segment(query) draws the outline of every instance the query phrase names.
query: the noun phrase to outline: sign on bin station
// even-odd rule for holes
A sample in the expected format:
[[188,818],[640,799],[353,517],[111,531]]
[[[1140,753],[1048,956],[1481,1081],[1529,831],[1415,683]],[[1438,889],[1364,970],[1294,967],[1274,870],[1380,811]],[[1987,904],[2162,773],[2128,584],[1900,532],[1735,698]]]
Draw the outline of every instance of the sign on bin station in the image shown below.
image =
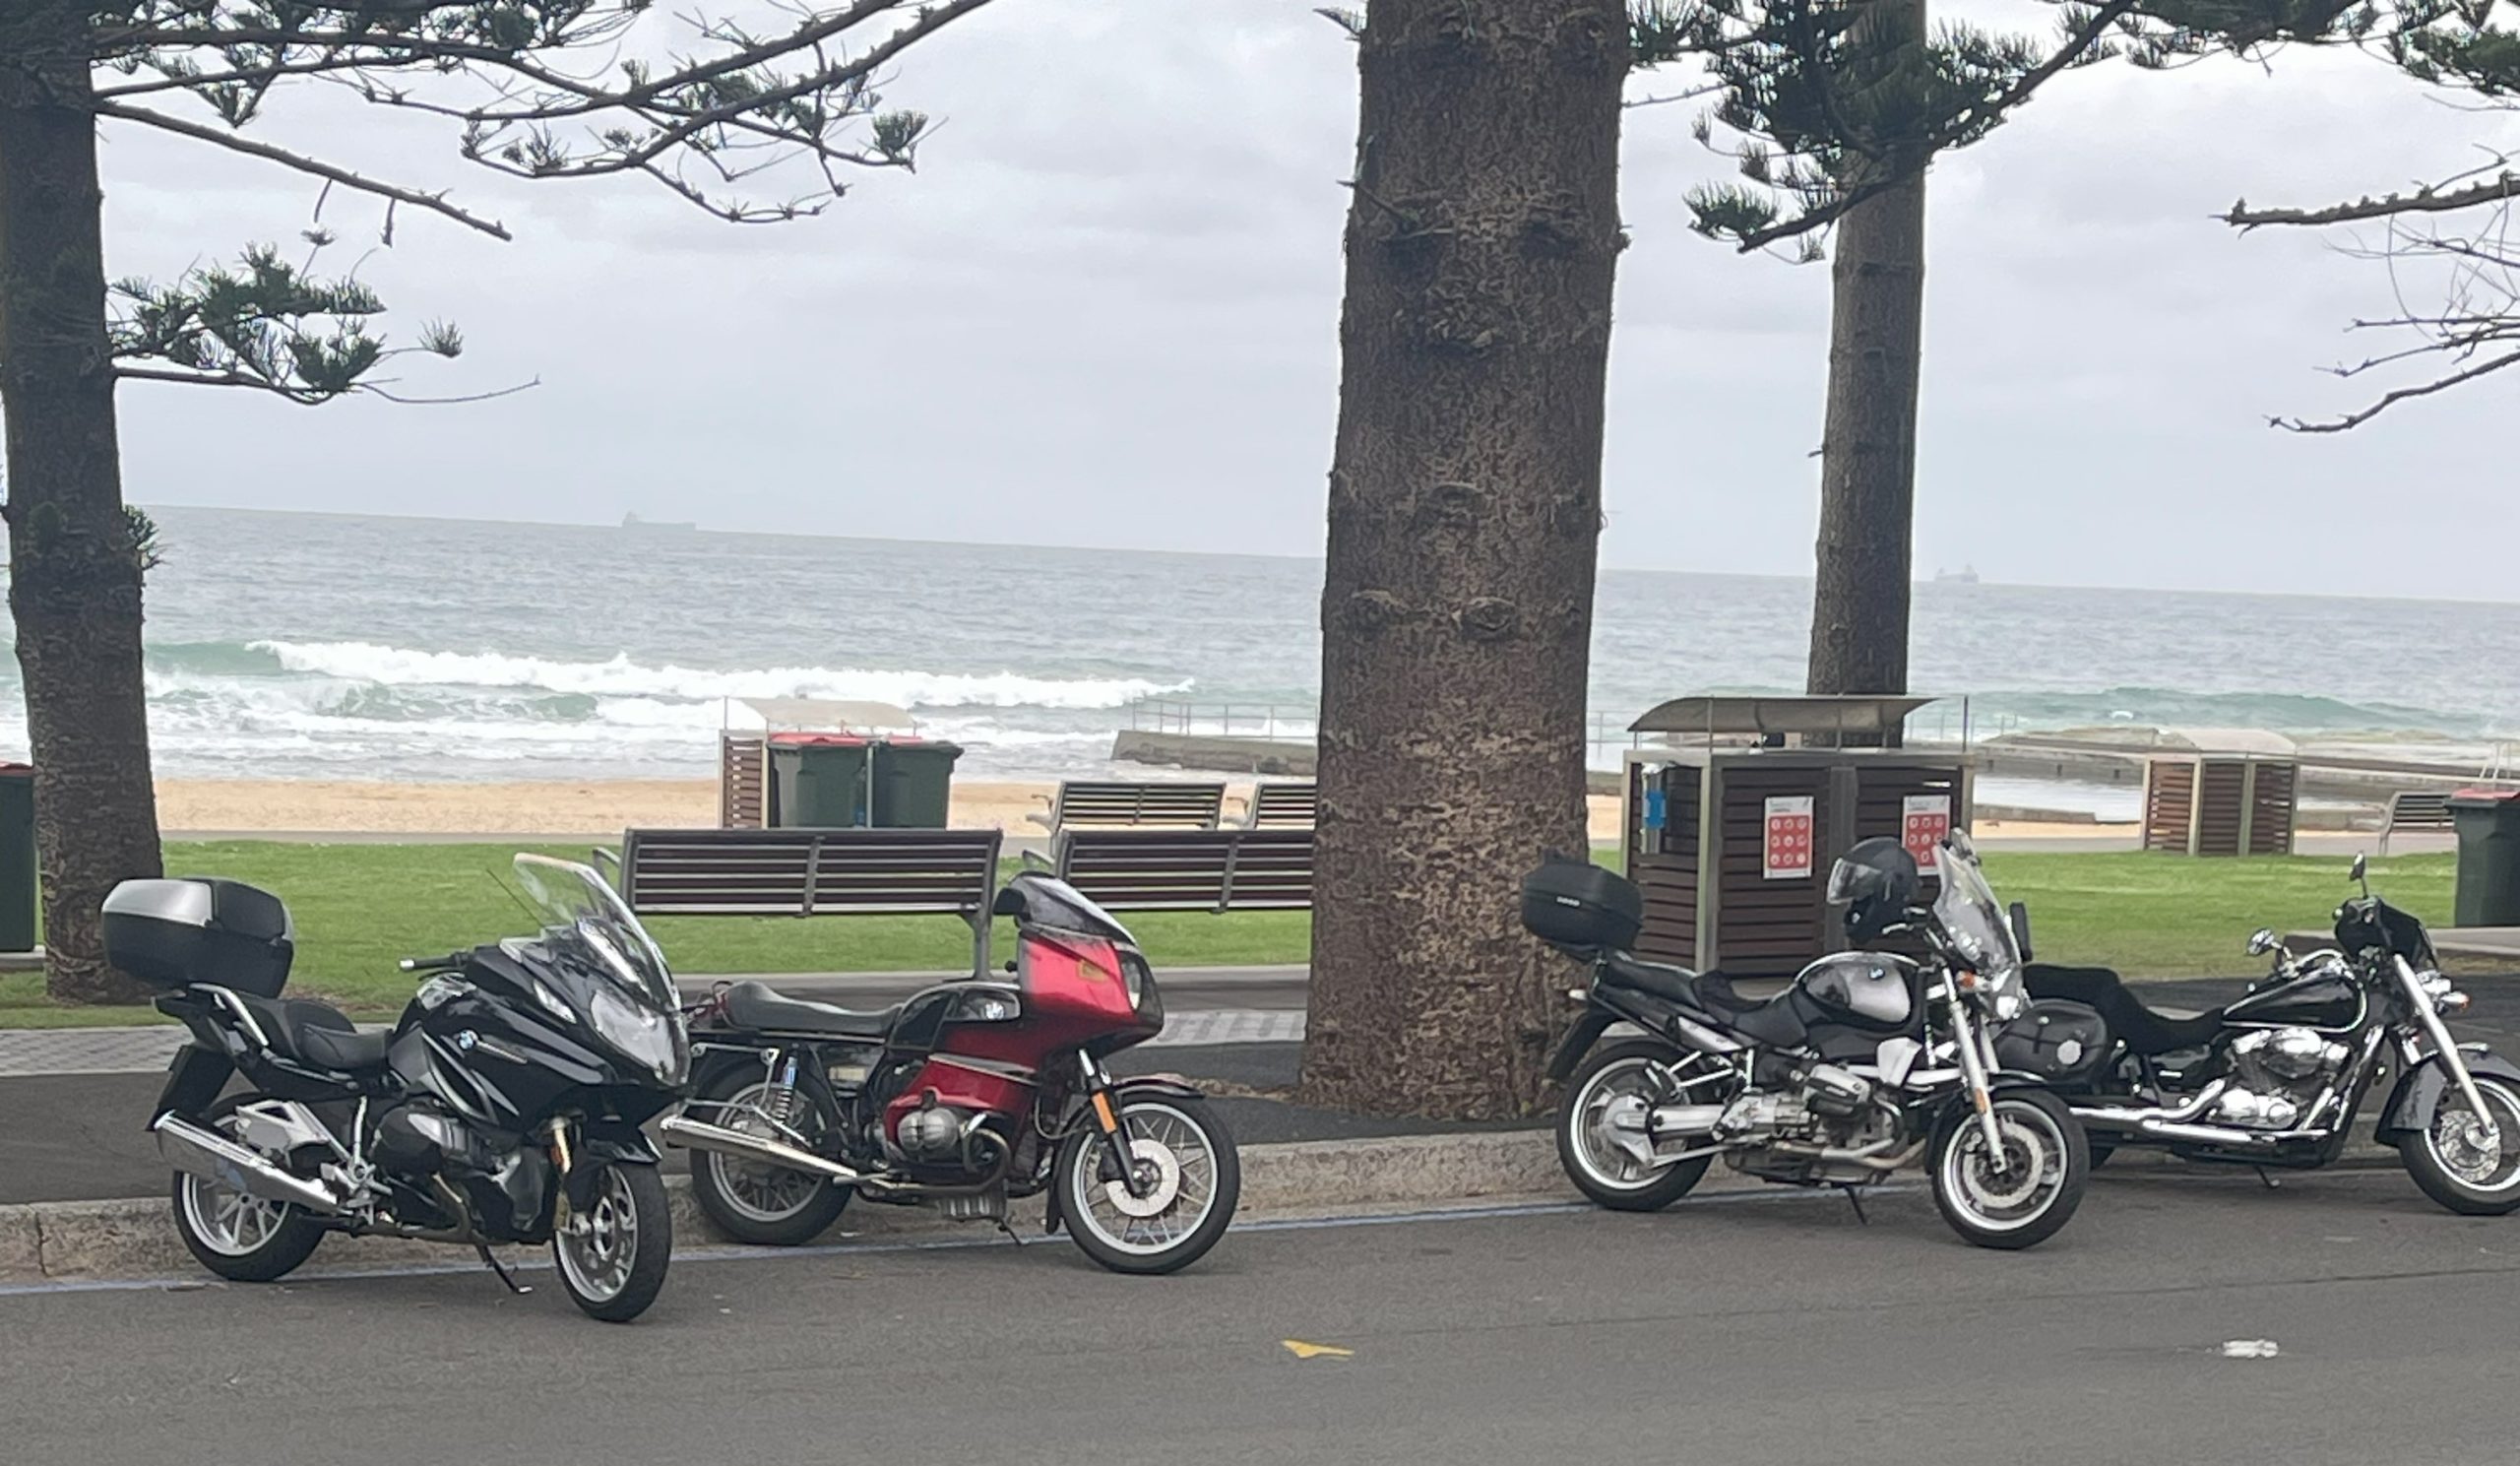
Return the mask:
[[1811,877],[1814,870],[1815,836],[1814,797],[1809,796],[1770,797],[1765,802],[1763,873],[1766,879],[1796,879]]
[[1903,802],[1902,840],[1905,848],[1916,860],[1922,874],[1934,874],[1937,868],[1937,854],[1941,843],[1951,832],[1951,802],[1948,796],[1936,795],[1908,796]]

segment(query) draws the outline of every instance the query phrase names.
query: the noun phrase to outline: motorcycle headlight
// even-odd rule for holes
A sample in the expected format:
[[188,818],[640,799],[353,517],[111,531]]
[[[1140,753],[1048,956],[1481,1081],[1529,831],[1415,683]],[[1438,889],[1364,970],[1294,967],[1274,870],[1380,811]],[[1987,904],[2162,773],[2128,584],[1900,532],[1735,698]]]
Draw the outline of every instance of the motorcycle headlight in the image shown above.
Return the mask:
[[589,1008],[589,1019],[598,1036],[617,1052],[652,1071],[660,1081],[671,1087],[683,1083],[688,1062],[688,1050],[676,1018],[632,1002],[606,986],[597,985]]

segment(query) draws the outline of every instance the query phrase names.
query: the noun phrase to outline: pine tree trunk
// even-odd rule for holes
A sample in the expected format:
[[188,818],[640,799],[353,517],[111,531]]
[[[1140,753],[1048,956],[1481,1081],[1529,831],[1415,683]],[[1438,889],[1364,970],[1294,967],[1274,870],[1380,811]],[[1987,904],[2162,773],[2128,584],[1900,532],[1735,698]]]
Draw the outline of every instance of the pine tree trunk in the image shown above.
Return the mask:
[[[1921,172],[1850,209],[1838,223],[1834,244],[1833,303],[1814,606],[1807,688],[1812,693],[1893,693],[1907,691],[1916,447],[1923,294],[1924,177]],[[1925,33],[1925,0],[1876,0],[1862,24],[1917,37]]]
[[25,691],[35,790],[48,990],[59,999],[86,1002],[138,1000],[143,989],[107,967],[101,949],[97,905],[118,879],[158,874],[160,858],[149,754],[142,660],[141,565],[121,502],[112,365],[104,321],[104,280],[95,126],[88,111],[87,6],[58,0],[20,0],[0,21],[0,414],[5,416],[12,611]]
[[1628,30],[1617,0],[1371,0],[1358,52],[1362,86],[1357,174],[1347,228],[1341,410],[1329,497],[1313,960],[1302,1094],[1308,1102],[1378,1113],[1481,1117],[1526,1114],[1538,1101],[1568,969],[1519,928],[1518,880],[1547,850],[1585,850],[1583,729],[1598,533],[1606,356],[1619,231],[1615,164]]

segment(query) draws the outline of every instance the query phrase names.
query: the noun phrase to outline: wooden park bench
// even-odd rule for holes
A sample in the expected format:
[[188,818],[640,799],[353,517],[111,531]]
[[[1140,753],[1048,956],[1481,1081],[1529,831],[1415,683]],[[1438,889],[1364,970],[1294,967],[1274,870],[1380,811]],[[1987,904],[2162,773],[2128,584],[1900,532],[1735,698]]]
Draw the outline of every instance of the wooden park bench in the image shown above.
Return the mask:
[[997,830],[850,829],[652,829],[627,831],[618,855],[598,849],[597,860],[614,866],[621,895],[640,916],[742,916],[954,915],[974,932],[974,972],[988,968],[991,908],[996,893],[1002,833]]
[[1117,910],[1180,910],[1197,911],[1308,910],[1312,905],[1313,838],[1309,829],[1138,830],[1076,829],[1061,835],[1056,848],[1055,872],[1096,903]]
[[1282,782],[1257,784],[1249,802],[1243,823],[1245,828],[1262,829],[1309,828],[1317,822],[1317,785],[1311,782]]
[[1226,787],[1221,783],[1127,783],[1071,781],[1060,784],[1049,813],[1027,815],[1031,822],[1043,825],[1054,834],[1073,828],[1119,828],[1173,827],[1194,830],[1216,830],[1221,821]]
[[2449,804],[2451,794],[2440,791],[2400,791],[2391,796],[2380,841],[2380,854],[2387,855],[2391,836],[2401,831],[2447,831],[2455,828]]

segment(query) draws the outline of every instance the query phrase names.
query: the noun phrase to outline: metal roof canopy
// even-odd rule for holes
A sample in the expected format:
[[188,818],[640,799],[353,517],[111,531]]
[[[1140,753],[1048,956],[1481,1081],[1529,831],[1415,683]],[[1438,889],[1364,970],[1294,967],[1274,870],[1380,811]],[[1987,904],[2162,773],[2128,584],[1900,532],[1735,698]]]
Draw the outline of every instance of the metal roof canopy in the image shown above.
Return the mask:
[[914,729],[915,719],[905,709],[877,702],[793,698],[745,698],[737,700],[756,714],[773,730],[838,732],[864,729]]
[[1670,700],[1648,711],[1629,726],[1632,733],[1695,734],[1703,736],[1838,733],[1883,733],[1900,728],[1911,713],[1938,699],[1901,695],[1693,695]]

